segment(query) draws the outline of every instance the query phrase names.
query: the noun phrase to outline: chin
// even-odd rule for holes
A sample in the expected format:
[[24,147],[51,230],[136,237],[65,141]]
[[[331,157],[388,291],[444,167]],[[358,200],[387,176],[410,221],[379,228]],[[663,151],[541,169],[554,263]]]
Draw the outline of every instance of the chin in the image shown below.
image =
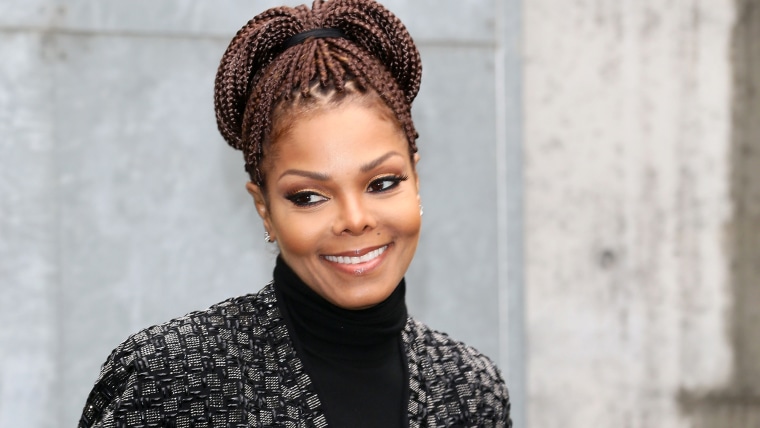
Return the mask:
[[355,310],[367,309],[376,305],[386,300],[395,290],[400,280],[396,282],[391,286],[366,287],[370,289],[358,290],[348,293],[340,293],[335,299],[331,299],[331,303],[344,309]]

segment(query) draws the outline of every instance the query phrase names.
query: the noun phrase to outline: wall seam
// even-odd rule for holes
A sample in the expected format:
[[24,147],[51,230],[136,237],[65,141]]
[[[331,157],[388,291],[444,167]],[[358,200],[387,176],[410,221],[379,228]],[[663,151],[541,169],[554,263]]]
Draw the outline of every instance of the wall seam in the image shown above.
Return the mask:
[[522,55],[521,0],[503,0],[495,3],[496,10],[495,89],[496,120],[497,228],[499,318],[499,359],[510,393],[512,419],[515,427],[526,427],[526,374],[525,347],[524,260],[523,218],[524,202],[522,115]]

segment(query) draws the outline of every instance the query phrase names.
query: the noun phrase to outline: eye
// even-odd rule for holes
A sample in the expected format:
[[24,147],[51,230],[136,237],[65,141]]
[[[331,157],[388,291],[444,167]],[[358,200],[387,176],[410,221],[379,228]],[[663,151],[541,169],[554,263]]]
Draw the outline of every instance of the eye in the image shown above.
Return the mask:
[[368,189],[369,192],[384,192],[392,189],[397,187],[401,182],[407,180],[409,176],[395,176],[391,176],[381,177],[374,180],[369,184]]
[[303,191],[290,194],[285,197],[295,205],[301,207],[308,207],[313,206],[327,200],[327,198],[315,192],[309,191]]

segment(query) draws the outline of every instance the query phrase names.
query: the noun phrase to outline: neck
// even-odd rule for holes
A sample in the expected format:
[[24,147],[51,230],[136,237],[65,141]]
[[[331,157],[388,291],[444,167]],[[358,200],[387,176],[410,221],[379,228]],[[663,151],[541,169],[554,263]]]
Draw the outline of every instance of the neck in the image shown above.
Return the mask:
[[337,307],[320,296],[301,280],[279,257],[274,272],[275,288],[279,303],[301,348],[308,353],[356,363],[367,362],[384,358],[397,347],[399,335],[406,322],[407,314],[405,302],[405,283],[403,278],[391,295],[385,300],[370,308],[358,310],[350,310]]

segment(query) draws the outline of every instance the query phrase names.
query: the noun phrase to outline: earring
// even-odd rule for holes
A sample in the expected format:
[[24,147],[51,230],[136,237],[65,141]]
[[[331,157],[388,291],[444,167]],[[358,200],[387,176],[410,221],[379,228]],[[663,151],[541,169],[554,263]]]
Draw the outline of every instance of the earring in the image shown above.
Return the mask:
[[269,243],[273,242],[270,235],[268,231],[265,231],[264,237],[265,241],[265,242]]
[[423,207],[422,204],[419,205],[420,209],[420,217],[422,217],[424,213]]

